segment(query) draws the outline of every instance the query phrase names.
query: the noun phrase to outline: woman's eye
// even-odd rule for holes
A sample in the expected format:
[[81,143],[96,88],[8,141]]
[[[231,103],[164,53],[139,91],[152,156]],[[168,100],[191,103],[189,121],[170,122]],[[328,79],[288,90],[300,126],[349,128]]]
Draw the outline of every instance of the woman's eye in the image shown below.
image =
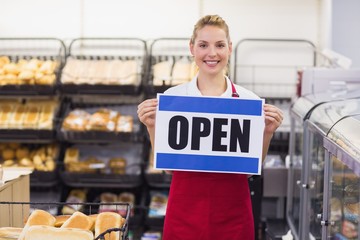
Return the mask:
[[205,48],[207,46],[204,44],[200,44],[200,46],[199,44],[200,48]]
[[225,46],[225,44],[218,44],[218,48],[224,48]]

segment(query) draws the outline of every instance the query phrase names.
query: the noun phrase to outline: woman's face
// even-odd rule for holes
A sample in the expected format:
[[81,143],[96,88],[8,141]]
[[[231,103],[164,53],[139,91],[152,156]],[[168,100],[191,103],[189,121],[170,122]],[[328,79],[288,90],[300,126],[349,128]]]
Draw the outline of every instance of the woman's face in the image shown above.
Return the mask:
[[218,74],[223,72],[227,65],[232,49],[231,43],[229,44],[226,34],[224,30],[218,27],[214,26],[206,26],[199,30],[193,44],[190,44],[190,50],[198,67],[200,72],[207,74]]

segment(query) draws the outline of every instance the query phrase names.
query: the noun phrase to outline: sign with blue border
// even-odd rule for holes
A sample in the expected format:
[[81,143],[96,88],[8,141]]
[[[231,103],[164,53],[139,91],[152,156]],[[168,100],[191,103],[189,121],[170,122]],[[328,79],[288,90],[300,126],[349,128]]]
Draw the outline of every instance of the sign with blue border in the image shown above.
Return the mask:
[[169,170],[234,173],[252,174],[256,175],[261,174],[262,151],[264,123],[263,108],[264,100],[260,99],[223,98],[215,97],[171,96],[171,95],[158,94],[158,107],[156,115],[155,137],[154,148],[154,166],[156,169]]

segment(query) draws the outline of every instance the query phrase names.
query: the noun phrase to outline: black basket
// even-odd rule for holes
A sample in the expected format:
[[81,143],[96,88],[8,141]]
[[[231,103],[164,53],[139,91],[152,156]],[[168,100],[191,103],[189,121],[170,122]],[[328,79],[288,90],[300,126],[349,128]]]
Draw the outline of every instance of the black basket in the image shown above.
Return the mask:
[[[60,209],[65,206],[70,204],[65,202],[0,202],[1,209],[3,209],[1,216],[4,220],[7,216],[10,226],[14,219],[24,221],[28,216],[31,210],[39,209],[51,212],[51,209]],[[119,232],[120,239],[125,240],[129,239],[128,238],[129,219],[130,217],[131,208],[130,204],[126,203],[71,203],[71,205],[76,205],[77,207],[81,207],[83,213],[87,215],[94,214],[98,214],[100,206],[110,205],[115,206],[122,209],[126,208],[126,210],[125,221],[124,225],[120,228],[111,228],[101,233],[97,236],[95,236],[95,240],[103,240],[109,234],[113,232]],[[21,223],[24,224],[24,222]]]
[[[142,185],[142,181],[141,174],[113,174],[91,173],[78,173],[63,171],[61,171],[60,174],[62,180],[67,186],[76,187],[88,187],[111,188],[130,188],[137,187]],[[140,172],[141,166],[139,165],[135,165],[131,166],[128,166],[128,168],[133,167],[139,168]]]
[[[143,135],[140,129],[140,123],[136,115],[136,106],[130,105],[111,104],[106,105],[102,104],[75,103],[69,103],[66,108],[65,112],[64,117],[60,122],[59,127],[57,134],[59,139],[64,141],[71,142],[103,143],[120,142],[138,142],[143,140]],[[79,109],[84,110],[90,113],[94,112],[101,108],[105,108],[117,111],[123,115],[129,115],[133,117],[133,132],[102,131],[96,130],[80,131],[66,130],[62,128],[63,122],[65,118],[71,111],[75,109]]]
[[8,56],[13,63],[21,59],[28,60],[34,58],[41,60],[48,60],[57,61],[58,65],[54,73],[56,77],[55,83],[47,85],[31,84],[9,84],[0,86],[0,95],[5,96],[26,95],[30,96],[49,95],[54,95],[57,89],[61,70],[65,60],[66,52],[66,47],[62,40],[55,38],[0,38],[0,56]]
[[171,174],[163,173],[152,173],[147,172],[145,175],[146,180],[149,186],[154,187],[163,188],[170,187],[172,176]]
[[[67,57],[68,60],[74,59],[79,60],[84,60],[97,61],[101,60],[105,61],[118,60],[134,60],[138,62],[140,67],[135,74],[138,80],[135,84],[104,84],[98,83],[94,84],[84,83],[79,84],[71,83],[61,83],[61,92],[70,95],[116,95],[120,94],[127,95],[136,95],[140,94],[143,80],[146,72],[147,51],[146,42],[137,38],[79,38],[73,40],[70,44],[69,49],[69,53]],[[63,77],[75,77],[70,75],[70,73],[66,72],[66,65],[62,73]],[[103,80],[99,82],[102,82],[108,81],[108,77],[104,76],[96,79]],[[96,78],[94,76],[85,76],[90,81]]]
[[166,90],[174,85],[170,83],[170,84],[165,83],[165,81],[160,85],[155,85],[153,81],[154,77],[153,70],[153,66],[159,62],[171,60],[173,63],[172,67],[174,67],[175,62],[181,58],[187,58],[190,60],[192,59],[189,48],[189,43],[190,39],[186,38],[160,38],[154,40],[150,46],[149,63],[147,80],[146,89],[147,94],[152,95],[158,93],[162,93]]

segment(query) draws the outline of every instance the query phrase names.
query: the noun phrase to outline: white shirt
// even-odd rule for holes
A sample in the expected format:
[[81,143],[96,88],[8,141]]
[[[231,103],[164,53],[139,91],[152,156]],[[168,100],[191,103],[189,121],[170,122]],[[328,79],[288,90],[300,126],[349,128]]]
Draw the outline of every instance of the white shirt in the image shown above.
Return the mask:
[[[168,95],[189,96],[202,96],[201,92],[200,91],[197,86],[197,76],[195,76],[190,82],[184,83],[170,88],[165,91],[164,94]],[[234,84],[236,90],[239,95],[239,98],[244,99],[261,99],[255,93],[238,85]],[[227,85],[226,91],[219,97],[232,97],[232,91],[231,82],[229,78],[225,76]]]

